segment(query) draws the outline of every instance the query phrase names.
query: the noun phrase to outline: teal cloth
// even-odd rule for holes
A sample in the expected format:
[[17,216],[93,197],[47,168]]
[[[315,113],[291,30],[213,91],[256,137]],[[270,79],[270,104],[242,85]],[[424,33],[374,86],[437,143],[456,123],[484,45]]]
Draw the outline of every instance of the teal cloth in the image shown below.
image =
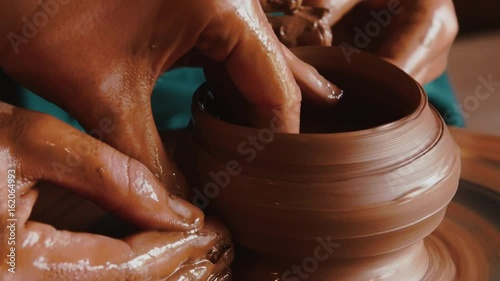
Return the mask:
[[199,86],[205,82],[205,78],[202,69],[198,68],[182,68],[170,71],[161,76],[155,87],[152,98],[152,108],[156,124],[160,131],[186,128],[191,118],[191,103],[193,94]]
[[465,127],[465,121],[453,90],[452,86],[446,73],[445,73],[430,83],[424,85],[424,89],[428,96],[429,102],[436,108],[443,118],[445,122],[449,125],[459,127]]
[[83,131],[83,129],[79,123],[69,114],[54,104],[49,102],[35,94],[23,88],[20,93],[20,106],[33,110],[49,114]]
[[[155,120],[157,127],[161,131],[178,129],[186,127],[191,117],[190,110],[191,99],[194,92],[205,80],[202,70],[198,68],[179,68],[170,71],[161,76],[156,85],[152,97],[152,107]],[[447,75],[445,74],[423,87],[428,94],[430,103],[438,110],[449,125],[463,127],[465,124],[451,85]],[[53,104],[46,101],[34,94],[23,89],[21,99],[24,107],[50,114],[80,129],[82,127],[70,115]]]
[[[204,83],[205,79],[202,69],[198,68],[179,68],[170,71],[161,76],[158,80],[152,95],[152,108],[155,121],[158,129],[162,131],[186,128],[191,118],[190,108],[192,95],[199,86]],[[79,123],[66,112],[60,108],[24,88],[21,92],[21,106],[34,110],[52,115],[61,120],[79,129],[83,130]]]

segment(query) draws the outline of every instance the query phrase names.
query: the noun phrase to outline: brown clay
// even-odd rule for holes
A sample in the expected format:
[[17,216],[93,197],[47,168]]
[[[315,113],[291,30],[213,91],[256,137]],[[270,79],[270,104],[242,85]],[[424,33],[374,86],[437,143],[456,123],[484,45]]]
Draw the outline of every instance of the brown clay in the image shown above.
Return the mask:
[[268,16],[268,19],[281,42],[288,47],[311,45],[326,46],[330,46],[332,42],[332,35],[330,26],[325,19],[329,12],[329,10],[325,8],[307,7],[301,6],[280,16]]
[[[346,94],[335,108],[325,109],[302,107],[301,134],[285,134],[273,132],[280,123],[277,118],[273,119],[268,128],[256,129],[231,124],[206,87],[202,87],[194,96],[192,138],[195,144],[197,176],[201,194],[214,199],[211,203],[233,231],[235,239],[244,249],[236,266],[236,280],[302,280],[306,274],[308,280],[402,280],[468,280],[455,269],[461,264],[447,245],[444,237],[451,235],[442,228],[427,240],[422,240],[435,230],[443,219],[448,204],[457,190],[460,168],[459,149],[436,111],[429,106],[423,89],[404,72],[380,59],[364,53],[353,55],[350,64],[346,61],[341,50],[336,48],[306,47],[293,50],[295,54],[318,69],[321,74],[344,90]],[[321,255],[317,252],[318,247],[322,247]],[[298,265],[302,272],[296,271]]]

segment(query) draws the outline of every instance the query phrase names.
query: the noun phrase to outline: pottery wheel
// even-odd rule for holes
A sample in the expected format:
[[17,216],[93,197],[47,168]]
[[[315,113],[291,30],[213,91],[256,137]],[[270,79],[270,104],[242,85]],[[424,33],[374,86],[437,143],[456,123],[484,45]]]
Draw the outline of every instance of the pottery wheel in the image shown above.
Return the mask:
[[456,195],[447,209],[446,216],[441,224],[424,242],[428,250],[430,261],[429,269],[424,280],[454,280],[458,281],[477,280],[500,280],[500,243],[498,233],[500,222],[497,211],[500,203],[500,194],[490,189],[463,181],[461,181]]
[[[464,180],[460,181],[458,190],[453,200],[448,206],[445,218],[439,227],[429,236],[424,240],[429,258],[429,264],[425,281],[500,281],[500,239],[498,232],[500,221],[498,214],[498,207],[500,203],[498,172],[495,149],[497,143],[496,138],[483,137],[479,140],[472,134],[458,130],[451,130],[462,149],[463,177],[475,182],[484,182],[483,186]],[[97,215],[90,217],[88,221],[94,220],[84,228],[92,232],[117,237],[123,237],[135,229],[108,214],[96,219]],[[79,204],[83,206],[70,212],[60,209],[69,218],[73,218],[77,213],[81,218],[89,214],[93,205]],[[236,271],[246,258],[238,251],[234,267]],[[180,139],[186,134],[182,132],[177,135],[170,133],[164,138],[173,139]],[[232,280],[239,281],[256,281],[251,279],[247,279],[245,275],[236,276]],[[273,278],[258,281],[286,281],[277,276]],[[60,228],[71,229],[71,225],[59,225]],[[57,215],[58,221],[75,221],[65,220],[61,213],[62,219]],[[376,281],[376,276],[365,280]],[[63,196],[69,196],[65,190]],[[78,228],[83,225],[79,221]],[[171,145],[170,150],[175,149]],[[246,268],[249,264],[243,264]]]
[[[457,193],[452,202],[448,205],[445,218],[438,228],[421,243],[409,247],[409,252],[416,253],[414,258],[410,257],[406,258],[409,264],[405,267],[395,263],[386,269],[380,268],[375,276],[367,277],[369,281],[386,280],[388,272],[394,273],[394,266],[401,267],[405,271],[417,266],[427,266],[427,271],[424,277],[414,280],[427,281],[495,281],[500,280],[500,240],[498,234],[498,228],[500,224],[500,219],[497,213],[497,209],[500,203],[500,194],[492,189],[474,184],[461,180]],[[272,259],[264,261],[253,260],[252,256],[243,254],[244,250],[240,250],[234,265],[236,275],[234,281],[254,281],[251,275],[258,275],[262,272],[270,272],[266,264],[273,263]],[[419,248],[425,249],[421,254],[428,256],[428,264],[421,265],[417,264]],[[298,280],[296,277],[289,279],[276,275],[260,281],[277,281]],[[315,275],[315,272],[310,272],[310,280],[322,280],[323,277]],[[341,280],[349,280],[349,276],[336,276]],[[320,264],[317,271],[321,271]],[[276,265],[280,267],[284,265]]]
[[[445,218],[439,227],[430,235],[424,241],[429,257],[429,265],[424,281],[500,281],[500,241],[498,231],[500,224],[500,218],[498,214],[498,207],[500,203],[500,194],[492,189],[467,182],[462,180],[459,185],[458,191],[453,200],[448,206]],[[130,231],[126,225],[119,223],[111,216],[107,216],[98,222],[92,229],[99,229],[99,233],[110,235],[118,237]],[[247,267],[246,258],[237,255],[236,267]],[[256,281],[247,279],[243,276],[235,276],[234,281]],[[277,276],[271,279],[258,281],[284,281]],[[375,277],[369,281],[376,281]]]

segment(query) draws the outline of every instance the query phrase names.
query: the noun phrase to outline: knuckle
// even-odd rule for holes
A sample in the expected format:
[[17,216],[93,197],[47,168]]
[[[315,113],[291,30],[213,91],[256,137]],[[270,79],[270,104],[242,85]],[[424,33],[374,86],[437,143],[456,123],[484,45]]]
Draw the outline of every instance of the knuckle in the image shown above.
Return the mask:
[[[153,188],[153,183],[149,181],[150,173],[146,166],[138,161],[130,157],[126,156],[127,157],[126,164],[126,182],[122,185],[124,186],[120,191],[120,196],[127,199],[127,201],[133,200],[135,202],[142,199],[144,195],[147,195],[151,193],[154,193]],[[122,204],[124,208],[128,204]]]
[[15,114],[12,126],[16,129],[14,133],[16,137],[28,139],[32,138],[35,139],[39,138],[45,135],[45,131],[47,128],[47,124],[53,124],[55,120],[51,116],[44,114],[36,113],[31,114]]
[[15,114],[11,124],[11,133],[10,137],[18,144],[16,147],[21,147],[24,149],[41,149],[46,144],[47,134],[54,129],[59,121],[56,118],[49,115],[40,113],[28,112],[23,110],[23,111]]

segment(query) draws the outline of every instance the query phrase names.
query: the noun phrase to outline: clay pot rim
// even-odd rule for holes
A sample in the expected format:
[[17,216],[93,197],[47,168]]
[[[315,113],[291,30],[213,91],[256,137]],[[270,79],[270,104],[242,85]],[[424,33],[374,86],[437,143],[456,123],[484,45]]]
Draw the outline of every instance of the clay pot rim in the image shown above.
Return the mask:
[[[284,138],[306,138],[314,140],[337,139],[342,139],[346,137],[362,137],[395,129],[404,125],[418,118],[428,104],[427,96],[421,85],[405,72],[387,61],[368,53],[362,52],[357,54],[353,61],[364,63],[374,63],[379,64],[383,67],[392,69],[392,71],[401,72],[408,81],[404,83],[411,83],[417,86],[419,94],[419,101],[417,107],[408,114],[396,120],[373,127],[361,130],[343,132],[329,133],[290,133],[274,132],[275,137]],[[255,134],[264,129],[271,129],[267,127],[263,128],[254,128],[231,123],[227,121],[217,118],[203,109],[203,98],[212,91],[206,81],[196,90],[193,96],[192,111],[195,122],[201,117],[208,123],[217,124],[229,130],[243,131],[247,134]],[[329,47],[308,46],[304,47],[298,47],[290,49],[295,53],[317,51],[325,52],[328,49],[341,49],[337,47]]]

